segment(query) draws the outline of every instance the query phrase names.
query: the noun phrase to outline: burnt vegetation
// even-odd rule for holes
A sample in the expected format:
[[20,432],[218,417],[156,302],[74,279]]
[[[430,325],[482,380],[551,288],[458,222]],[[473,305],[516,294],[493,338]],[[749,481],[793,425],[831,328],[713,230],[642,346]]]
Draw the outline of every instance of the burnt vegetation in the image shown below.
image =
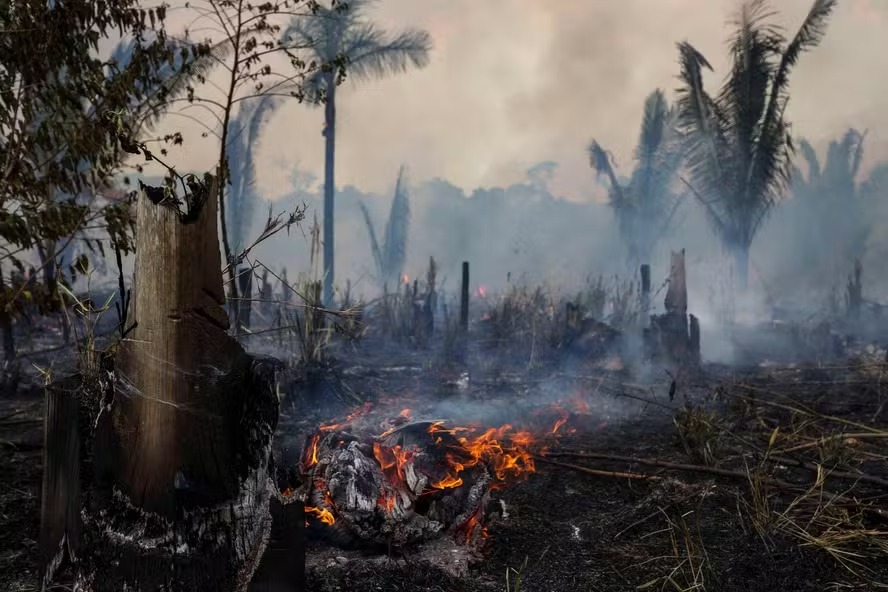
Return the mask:
[[[552,198],[555,162],[530,168],[527,183],[465,195],[441,179],[416,185],[400,167],[388,201],[335,185],[337,88],[353,79],[371,79],[429,64],[433,43],[425,30],[385,32],[372,23],[371,0],[265,3],[208,0],[183,6],[190,29],[170,32],[167,6],[75,0],[68,2],[13,2],[0,7],[0,322],[4,351],[0,391],[0,582],[2,590],[168,591],[363,590],[489,591],[632,590],[872,590],[888,587],[888,398],[884,391],[888,354],[881,339],[887,327],[872,252],[888,184],[885,164],[863,167],[867,133],[851,129],[820,155],[812,144],[789,133],[790,73],[823,40],[837,0],[816,0],[792,36],[773,24],[775,15],[765,0],[742,2],[731,25],[728,71],[715,95],[703,83],[711,62],[687,40],[676,45],[676,94],[655,90],[645,99],[631,167],[593,139],[587,149],[590,185],[597,178],[607,203],[571,204]],[[303,103],[323,109],[324,179],[296,178],[295,205],[279,211],[260,184],[260,147],[273,112]],[[157,129],[174,115],[196,119],[212,150],[210,170],[182,172],[180,148],[196,138]],[[768,284],[752,258],[771,225],[781,233],[789,280]],[[571,246],[594,240],[591,220],[602,218],[609,228],[600,270],[572,266]],[[710,272],[686,239],[699,226],[711,231],[720,273]],[[817,293],[823,302],[788,307],[799,292]],[[540,252],[540,235],[558,236],[555,255]],[[265,197],[269,202],[266,219],[253,223]]]

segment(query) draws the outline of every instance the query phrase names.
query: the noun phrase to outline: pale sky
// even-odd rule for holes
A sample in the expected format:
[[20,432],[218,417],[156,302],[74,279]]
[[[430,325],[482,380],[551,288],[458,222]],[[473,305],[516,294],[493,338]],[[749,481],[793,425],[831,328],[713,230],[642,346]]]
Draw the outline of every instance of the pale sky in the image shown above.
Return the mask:
[[[676,42],[688,39],[711,61],[717,72],[707,81],[713,93],[726,72],[728,21],[740,6],[738,0],[381,0],[371,14],[379,25],[392,29],[411,27],[427,29],[435,42],[429,67],[382,80],[357,84],[349,82],[338,93],[337,186],[352,184],[364,190],[389,194],[401,163],[408,165],[414,183],[438,176],[466,189],[507,185],[524,179],[524,170],[546,159],[560,164],[553,192],[574,200],[590,200],[597,192],[585,149],[593,137],[614,153],[618,167],[629,169],[645,96],[659,86],[672,98],[678,72]],[[888,0],[840,0],[822,45],[802,58],[792,77],[790,113],[794,135],[808,137],[819,151],[850,126],[867,130],[867,162],[888,157],[888,110],[885,106],[888,87]],[[260,144],[259,186],[271,199],[286,191],[293,163],[323,177],[323,111],[292,102],[276,112]],[[172,154],[182,168],[208,168],[218,148],[179,119],[174,124],[187,133],[187,147]],[[811,4],[811,0],[773,0],[770,5],[780,11],[778,20],[793,35]]]

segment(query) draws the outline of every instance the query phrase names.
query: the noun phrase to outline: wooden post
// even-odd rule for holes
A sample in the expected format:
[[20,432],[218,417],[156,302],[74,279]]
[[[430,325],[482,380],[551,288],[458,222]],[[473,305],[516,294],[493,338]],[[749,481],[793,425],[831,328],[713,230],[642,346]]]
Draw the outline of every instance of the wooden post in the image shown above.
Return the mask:
[[642,327],[647,327],[649,323],[650,307],[651,279],[650,266],[647,264],[643,264],[640,269],[641,281],[641,292],[640,301],[641,311],[640,320]]
[[469,315],[469,262],[465,261],[462,264],[461,302],[460,300],[460,326],[463,333],[468,333]]
[[240,298],[237,304],[239,312],[238,316],[240,327],[236,327],[237,333],[241,333],[241,328],[248,330],[252,327],[251,322],[252,301],[253,295],[252,291],[253,281],[253,271],[248,267],[242,267],[238,274],[238,290]]
[[[99,592],[166,590],[170,592],[245,592],[265,548],[271,527],[270,501],[275,495],[269,468],[272,440],[278,417],[276,382],[283,365],[273,359],[250,357],[228,332],[229,318],[225,312],[214,183],[192,184],[192,195],[184,197],[190,209],[183,214],[162,191],[147,187],[137,203],[137,247],[130,323],[135,328],[100,368],[81,369],[81,384],[77,390],[82,420],[80,442],[90,448],[79,455],[91,461],[82,472],[86,505],[80,512],[84,541],[80,560],[75,566],[76,588]],[[46,545],[51,545],[72,502],[52,495],[54,472],[47,465],[50,496],[44,499]],[[47,423],[55,441],[68,441],[70,428]],[[69,473],[60,487],[76,492]],[[64,398],[50,404],[65,405]],[[51,451],[66,446],[52,444]]]
[[695,315],[691,314],[689,316],[689,349],[690,361],[694,364],[699,364],[701,361],[701,340],[699,320]]
[[41,527],[40,536],[41,568],[44,590],[52,575],[64,559],[73,559],[78,554],[80,542],[80,513],[81,505],[79,403],[73,388],[49,386],[45,392],[44,423],[43,475],[41,505]]

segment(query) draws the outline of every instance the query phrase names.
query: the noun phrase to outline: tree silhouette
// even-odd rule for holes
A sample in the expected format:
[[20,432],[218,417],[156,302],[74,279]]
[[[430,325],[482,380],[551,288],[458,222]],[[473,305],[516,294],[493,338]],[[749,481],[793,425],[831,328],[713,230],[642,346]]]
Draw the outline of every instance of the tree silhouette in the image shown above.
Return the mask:
[[767,21],[774,15],[764,0],[752,0],[744,4],[735,23],[736,31],[730,45],[731,70],[718,95],[712,98],[703,88],[702,68],[712,69],[705,57],[687,41],[679,44],[682,84],[679,90],[679,127],[686,140],[686,157],[690,180],[686,182],[704,208],[713,227],[726,249],[733,255],[741,290],[747,286],[749,249],[757,232],[788,184],[790,177],[792,144],[785,112],[789,99],[789,75],[802,53],[817,46],[825,34],[826,23],[836,4],[836,0],[815,0],[801,27],[790,42],[779,29]]
[[405,71],[408,66],[424,67],[428,63],[431,41],[427,32],[409,29],[391,36],[366,19],[366,11],[376,0],[350,0],[330,8],[321,7],[314,18],[294,18],[283,33],[283,39],[311,47],[315,61],[324,64],[335,64],[338,59],[341,67],[326,67],[312,73],[304,84],[307,99],[314,104],[325,104],[325,160],[323,234],[324,303],[328,305],[333,301],[334,271],[334,234],[336,99],[336,86],[347,75],[357,80],[377,78]]
[[628,182],[621,184],[612,165],[610,156],[594,139],[589,147],[590,163],[597,173],[607,177],[609,184],[609,198],[617,219],[621,236],[628,247],[630,260],[633,264],[650,263],[654,248],[665,232],[681,200],[671,189],[676,174],[682,162],[681,148],[675,128],[676,111],[669,106],[661,90],[656,90],[646,99],[639,141],[635,151],[636,166]]

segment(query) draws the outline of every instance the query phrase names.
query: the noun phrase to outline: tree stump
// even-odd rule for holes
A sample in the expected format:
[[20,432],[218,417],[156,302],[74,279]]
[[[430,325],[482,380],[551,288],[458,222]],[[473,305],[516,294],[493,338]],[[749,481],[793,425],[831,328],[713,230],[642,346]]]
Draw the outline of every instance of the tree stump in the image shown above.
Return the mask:
[[687,290],[685,264],[685,252],[682,248],[681,252],[672,252],[669,285],[664,301],[665,314],[650,316],[650,327],[645,333],[649,357],[656,360],[669,362],[681,366],[694,366],[700,363],[700,331],[698,319],[693,315],[687,314]]
[[[216,222],[216,194],[207,182],[193,184],[184,214],[164,193],[147,188],[137,203],[137,247],[130,323],[136,326],[99,368],[81,368],[79,394],[80,412],[91,420],[80,424],[84,464],[80,485],[84,496],[79,555],[74,565],[78,589],[87,592],[160,590],[197,592],[245,591],[263,553],[271,527],[270,500],[279,494],[271,478],[271,444],[278,417],[277,378],[283,366],[274,359],[250,357],[228,333]],[[58,516],[51,525],[44,520],[44,532],[56,532],[70,495],[44,497],[44,516]],[[45,581],[51,581],[53,570],[47,570]]]

